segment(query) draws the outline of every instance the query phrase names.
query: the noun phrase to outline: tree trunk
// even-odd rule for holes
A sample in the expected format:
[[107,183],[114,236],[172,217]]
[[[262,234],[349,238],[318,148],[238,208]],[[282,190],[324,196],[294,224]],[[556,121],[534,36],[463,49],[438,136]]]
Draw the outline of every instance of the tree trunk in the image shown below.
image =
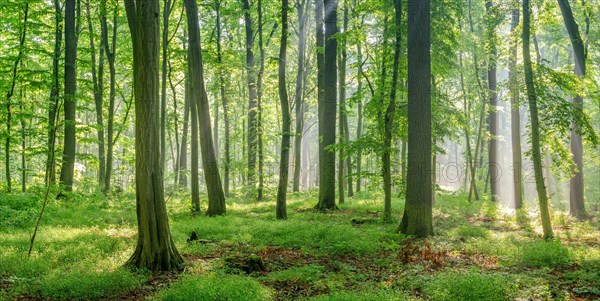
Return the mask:
[[[496,30],[496,25],[492,23],[486,25],[489,51],[488,64],[488,80],[489,102],[488,128],[490,136],[488,143],[488,171],[490,179],[491,192],[490,199],[493,203],[497,200],[498,192],[499,173],[500,171],[498,161],[497,147],[498,127],[497,116],[498,96],[496,88],[497,82],[497,70],[496,63],[497,51],[495,43],[496,39],[495,28]],[[494,19],[495,12],[496,8],[493,7],[491,0],[486,1],[486,11],[490,20]]]
[[47,185],[53,185],[56,181],[56,167],[53,159],[55,151],[56,127],[59,93],[60,89],[59,72],[59,67],[61,54],[62,34],[62,8],[59,0],[54,0],[55,14],[55,40],[53,56],[52,83],[50,94],[50,101],[48,109],[48,126],[47,151],[45,181]]
[[158,116],[159,110],[159,34],[160,28],[158,0],[126,0],[125,4],[133,45],[134,83],[135,103],[136,193],[136,209],[138,224],[138,236],[136,248],[132,256],[126,264],[139,268],[144,268],[154,271],[180,269],[183,263],[183,258],[179,255],[171,236],[164,198],[163,177],[160,161],[160,129]]
[[336,116],[337,104],[337,45],[336,34],[338,33],[337,24],[337,0],[324,0],[325,16],[324,20],[325,30],[324,40],[325,48],[323,58],[323,70],[322,74],[323,94],[323,98],[319,100],[319,129],[320,135],[319,152],[320,156],[319,163],[319,172],[320,176],[319,187],[319,203],[314,207],[321,210],[328,209],[337,209],[335,202],[335,152],[327,148],[331,145],[335,144],[336,138],[336,120],[331,116]]
[[109,45],[108,38],[108,30],[106,20],[106,14],[104,14],[101,20],[102,24],[102,31],[105,36],[103,39],[105,51],[109,65],[110,79],[109,104],[107,126],[107,142],[106,163],[105,182],[103,187],[105,192],[110,192],[111,183],[113,160],[113,155],[115,142],[114,131],[115,99],[116,95],[116,75],[115,62],[116,54],[117,26],[118,9],[116,6],[113,11],[113,17],[112,32],[111,45]]
[[543,229],[543,235],[545,239],[549,239],[553,237],[553,233],[548,206],[548,199],[546,193],[542,171],[542,167],[540,147],[539,129],[539,125],[537,103],[533,74],[530,51],[530,7],[529,0],[523,0],[523,53],[524,69],[527,94],[530,112],[531,128],[531,155],[533,164],[539,203],[540,207],[540,213]]
[[11,99],[14,93],[15,88],[18,75],[18,67],[22,60],[28,19],[29,5],[26,1],[25,6],[22,31],[20,32],[18,56],[14,63],[12,71],[12,76],[11,85],[6,97],[7,121],[7,128],[5,142],[5,168],[7,184],[7,189],[10,193],[12,189],[11,181],[10,158],[10,151],[11,129],[12,118]]
[[96,124],[99,166],[98,175],[98,185],[102,191],[104,191],[106,166],[105,155],[105,139],[104,130],[103,107],[104,73],[104,38],[106,37],[103,25],[101,31],[101,40],[99,50],[99,58],[97,66],[96,63],[96,52],[94,40],[95,39],[95,35],[92,23],[92,16],[90,10],[90,4],[88,0],[86,3],[86,8],[89,34],[90,38],[91,69],[94,97],[96,120]]
[[384,148],[382,161],[384,189],[384,220],[387,221],[391,220],[391,199],[392,193],[391,188],[392,184],[391,173],[391,160],[392,142],[394,118],[396,103],[397,88],[399,73],[399,65],[401,45],[402,41],[401,30],[402,0],[394,0],[395,20],[395,36],[394,59],[390,98],[385,114],[384,125]]
[[260,201],[263,199],[264,180],[264,176],[263,172],[264,168],[264,152],[263,139],[262,116],[262,97],[263,95],[262,82],[265,66],[265,53],[263,40],[262,19],[263,11],[262,4],[262,0],[258,0],[258,25],[259,47],[260,57],[259,70],[257,78],[257,111],[256,130],[257,145],[258,167],[258,175],[257,200]]
[[161,79],[161,92],[160,115],[161,128],[160,135],[160,150],[161,166],[164,175],[165,170],[166,152],[166,107],[167,103],[166,99],[167,87],[167,70],[169,34],[169,17],[171,10],[171,0],[165,0],[163,8],[163,18],[162,45]]
[[[189,51],[188,49],[192,88],[198,116],[199,124],[199,137],[201,146],[203,167],[208,196],[208,208],[206,214],[210,216],[226,214],[225,200],[213,143],[208,99],[206,91],[203,70],[203,63],[201,51],[201,46],[197,4],[195,0],[185,0],[185,4],[188,23],[189,45]],[[194,112],[192,105],[192,115]]]
[[305,85],[304,84],[304,79],[306,44],[307,35],[306,30],[306,24],[309,13],[306,10],[306,6],[309,2],[309,0],[304,0],[297,5],[299,29],[298,32],[298,46],[297,71],[295,91],[295,123],[294,160],[293,191],[297,193],[300,189],[300,181],[302,169],[302,147],[304,120],[304,99],[303,94]]
[[75,0],[66,0],[65,11],[65,50],[64,109],[64,116],[65,120],[63,142],[63,151],[60,181],[64,190],[71,191],[72,189],[74,174],[74,168],[76,148],[76,121],[75,117],[76,109],[75,99],[76,87],[76,75],[77,35],[75,25]]
[[[582,136],[578,133],[579,129],[576,123],[572,123],[571,138],[571,151],[575,167],[572,172],[572,176],[570,180],[570,214],[580,218],[586,216],[584,199],[583,158]],[[558,0],[565,26],[568,32],[574,52],[575,60],[575,67],[574,71],[577,76],[584,79],[586,75],[586,50],[571,9],[568,0]],[[574,107],[578,110],[583,110],[583,97],[580,95],[575,95],[573,102]],[[587,26],[589,29],[589,22]]]
[[255,60],[253,51],[254,45],[254,34],[251,16],[249,0],[242,0],[244,13],[246,40],[246,59],[248,95],[248,121],[246,143],[247,141],[247,153],[248,157],[247,166],[247,183],[251,188],[253,193],[256,188],[255,180],[257,149],[257,129],[256,125],[257,113],[257,92],[255,68]]
[[[362,96],[362,91],[363,85],[362,81],[363,77],[362,62],[362,50],[360,40],[357,45],[357,57],[359,64],[359,68],[357,78],[357,90]],[[357,153],[356,166],[356,191],[359,192],[361,191],[362,178],[361,174],[362,170],[362,149],[359,148]],[[357,127],[356,140],[360,139],[362,135],[363,121],[363,100],[361,96],[358,101],[357,110]]]
[[217,47],[217,58],[220,69],[219,70],[219,74],[220,94],[222,103],[223,111],[224,133],[225,131],[224,144],[225,159],[224,166],[224,191],[225,197],[229,195],[230,162],[230,131],[228,107],[228,102],[225,90],[225,84],[223,72],[223,67],[221,43],[222,28],[221,30],[220,8],[221,2],[219,1],[216,5]]
[[188,185],[188,171],[187,167],[188,151],[188,141],[189,119],[191,108],[191,92],[189,74],[189,70],[187,75],[186,75],[184,96],[185,100],[184,109],[184,122],[183,127],[182,140],[180,148],[179,161],[179,168],[178,166],[179,173],[178,186],[185,189]]
[[291,136],[291,121],[288,96],[286,88],[286,57],[288,34],[288,0],[282,0],[281,16],[282,28],[282,35],[280,45],[278,80],[280,102],[282,113],[282,126],[281,153],[279,167],[279,181],[277,193],[276,212],[277,219],[287,219],[286,204],[286,197],[288,182],[289,153]]
[[431,100],[430,89],[431,85],[430,34],[430,0],[409,0],[408,5],[408,172],[406,196],[406,202],[403,216],[398,230],[405,234],[427,237],[433,234],[432,217],[432,180],[431,175],[432,163]]
[[[198,113],[197,102],[193,90],[197,87],[193,87],[191,82],[192,66],[188,64],[188,76],[190,83],[189,88],[191,92],[187,92],[191,95],[190,102],[191,124],[191,191],[192,213],[200,213],[199,181],[199,154],[198,131],[199,127],[198,122]],[[190,48],[188,57],[189,59],[192,50]]]
[[[339,62],[338,68],[339,72],[339,115],[338,120],[339,142],[342,146],[345,141],[346,131],[345,125],[346,111],[345,113],[346,107],[345,103],[346,101],[346,72],[347,50],[346,52],[347,42],[346,37],[342,35],[341,40]],[[343,204],[345,201],[345,190],[347,178],[346,177],[346,164],[344,147],[341,147],[338,151],[338,190],[339,204]],[[346,5],[344,5],[344,20],[343,25],[344,35],[348,29],[348,10]]]
[[[516,209],[522,208],[523,200],[522,158],[521,150],[520,113],[518,76],[516,69],[518,41],[518,35],[514,35],[510,41],[509,66],[509,86],[511,101],[511,140],[513,160],[514,207]],[[515,33],[519,24],[519,20],[520,14],[519,9],[513,9],[512,14],[511,33]]]

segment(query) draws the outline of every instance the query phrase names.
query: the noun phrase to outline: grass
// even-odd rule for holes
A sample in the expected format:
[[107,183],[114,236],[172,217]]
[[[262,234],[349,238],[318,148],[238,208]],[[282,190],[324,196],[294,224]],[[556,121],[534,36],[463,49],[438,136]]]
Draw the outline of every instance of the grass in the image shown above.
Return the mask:
[[[174,242],[187,261],[185,272],[153,275],[144,271],[133,272],[121,267],[134,250],[136,236],[135,200],[132,195],[106,198],[99,195],[70,194],[67,199],[49,202],[31,258],[27,257],[30,235],[41,204],[41,194],[34,189],[30,194],[0,194],[0,299],[67,300],[97,300],[127,298],[148,298],[156,300],[476,300],[600,298],[599,286],[600,252],[597,247],[600,240],[598,216],[586,221],[578,221],[558,212],[553,213],[556,241],[542,241],[538,216],[526,210],[520,211],[517,217],[488,202],[468,202],[462,194],[439,195],[434,210],[435,237],[419,240],[394,233],[403,209],[403,200],[393,199],[393,223],[383,223],[381,195],[362,193],[339,206],[340,210],[322,213],[312,209],[316,198],[314,192],[291,194],[288,201],[288,221],[276,221],[274,200],[256,202],[237,197],[228,199],[228,216],[210,218],[191,215],[188,195],[173,194],[167,203]],[[225,258],[242,258],[258,256],[264,261],[264,269],[250,274],[228,267]],[[186,243],[193,230],[199,235],[200,241]]]

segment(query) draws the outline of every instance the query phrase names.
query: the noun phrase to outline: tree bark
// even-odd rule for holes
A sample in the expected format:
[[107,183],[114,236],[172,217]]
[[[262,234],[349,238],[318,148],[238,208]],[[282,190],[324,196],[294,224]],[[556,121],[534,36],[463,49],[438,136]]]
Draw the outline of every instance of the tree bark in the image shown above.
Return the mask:
[[265,53],[263,39],[263,32],[262,19],[263,13],[262,0],[258,0],[258,26],[259,48],[260,55],[259,70],[257,77],[257,96],[256,133],[257,143],[258,171],[258,175],[257,200],[260,201],[263,199],[264,180],[264,152],[263,139],[262,116],[262,103],[263,89],[262,85],[265,66]]
[[58,102],[60,89],[59,72],[59,67],[61,54],[62,34],[62,9],[59,0],[54,0],[55,14],[55,40],[52,66],[52,84],[50,94],[50,101],[48,109],[48,126],[47,149],[45,180],[46,184],[49,185],[56,183],[56,167],[53,159],[55,151],[56,125],[56,119],[58,108]]
[[[581,135],[578,133],[579,129],[576,123],[572,123],[571,138],[571,151],[575,167],[572,172],[572,176],[570,180],[570,211],[571,215],[581,218],[586,216],[584,197],[583,160],[583,148]],[[558,0],[565,26],[569,34],[574,53],[575,61],[575,66],[574,71],[577,76],[584,79],[586,75],[586,48],[581,37],[578,26],[575,20],[568,0]],[[583,97],[577,94],[573,99],[573,106],[578,110],[583,110]]]
[[432,179],[431,175],[432,167],[431,97],[430,92],[431,83],[430,34],[430,0],[408,0],[408,173],[406,195],[406,202],[403,216],[398,230],[405,234],[426,237],[433,234],[432,217]]
[[331,116],[336,116],[337,104],[337,45],[336,34],[338,33],[337,24],[337,0],[324,0],[324,8],[325,16],[324,20],[325,30],[324,41],[325,45],[323,59],[323,78],[322,82],[324,90],[323,93],[323,98],[319,100],[319,129],[320,135],[319,152],[320,156],[319,161],[319,172],[320,176],[319,191],[319,201],[315,207],[320,210],[329,209],[337,209],[335,202],[335,152],[328,148],[336,142],[336,120]]
[[488,15],[488,21],[492,21],[487,23],[487,35],[489,51],[488,62],[488,81],[489,99],[488,128],[490,137],[488,143],[488,171],[490,178],[490,184],[491,190],[490,199],[493,203],[497,200],[498,192],[499,172],[502,172],[499,168],[497,149],[498,125],[497,108],[498,104],[497,83],[497,65],[496,61],[497,53],[496,44],[496,33],[495,35],[496,26],[493,20],[495,17],[495,8],[494,8],[491,0],[486,1],[486,11]]
[[25,41],[28,18],[29,7],[29,3],[27,1],[25,5],[22,31],[20,32],[18,56],[13,65],[12,74],[12,78],[10,88],[6,96],[7,122],[7,128],[5,142],[5,169],[7,184],[7,189],[10,193],[12,189],[11,179],[10,156],[11,129],[12,117],[11,100],[14,93],[18,75],[18,68],[22,60]]
[[280,102],[282,113],[282,126],[281,153],[279,167],[279,181],[277,193],[276,212],[277,219],[287,219],[286,202],[286,198],[288,182],[288,175],[289,157],[291,134],[291,121],[288,96],[286,86],[286,57],[288,34],[288,0],[282,0],[281,14],[282,34],[280,44],[278,79],[278,85]]
[[224,192],[225,196],[229,196],[230,168],[231,163],[230,144],[230,130],[228,106],[228,102],[225,90],[225,83],[223,71],[223,67],[221,43],[222,36],[220,7],[221,3],[219,0],[216,5],[217,47],[217,61],[219,65],[219,77],[220,93],[223,111],[224,132],[224,150],[225,154],[224,163]]
[[309,0],[303,0],[297,3],[298,27],[298,46],[297,71],[295,91],[295,134],[294,141],[294,158],[293,191],[297,193],[300,189],[300,181],[302,169],[302,146],[304,122],[304,82],[306,46],[307,33],[306,30],[306,24],[308,16],[308,12],[306,11]]
[[126,0],[125,4],[129,26],[133,43],[133,57],[135,105],[136,179],[136,209],[138,224],[138,236],[136,248],[132,256],[126,264],[139,268],[145,268],[153,271],[181,269],[183,263],[183,259],[178,252],[171,236],[164,197],[163,180],[160,158],[160,128],[158,115],[159,111],[159,40],[160,25],[159,14],[159,0]]
[[104,26],[101,26],[101,40],[99,50],[99,58],[96,62],[96,50],[94,41],[95,35],[92,23],[92,17],[90,9],[90,2],[86,1],[86,7],[87,17],[90,40],[91,68],[94,97],[96,120],[96,124],[99,166],[98,175],[98,185],[102,191],[104,191],[106,166],[105,151],[105,140],[104,127],[103,110],[104,70],[104,38],[107,37],[104,32]]
[[[511,139],[513,163],[514,204],[513,202],[514,209],[518,209],[522,208],[523,200],[522,160],[520,121],[519,88],[518,81],[518,77],[516,69],[518,41],[518,35],[516,35],[511,37],[510,43],[509,64],[509,86],[511,101]],[[519,20],[520,14],[519,9],[513,9],[512,12],[511,33],[515,33],[519,24]]]
[[[203,61],[201,51],[201,46],[197,4],[195,0],[185,0],[185,4],[188,24],[189,44],[189,48],[188,52],[191,71],[191,77],[192,89],[197,111],[199,123],[199,137],[201,146],[203,167],[208,196],[208,208],[206,213],[208,216],[221,215],[226,213],[225,199],[214,149],[208,99],[206,91],[203,69]],[[192,115],[194,112],[192,105]]]
[[74,174],[74,168],[76,148],[76,118],[75,120],[76,106],[75,96],[76,90],[76,72],[77,40],[77,35],[75,23],[75,13],[76,9],[75,0],[67,0],[65,8],[65,46],[64,103],[64,116],[65,120],[63,142],[63,151],[60,181],[65,191],[71,191],[72,189]]
[[[341,45],[339,45],[340,50],[338,70],[339,72],[339,106],[338,129],[339,135],[338,139],[341,146],[344,144],[346,137],[345,118],[347,118],[345,110],[346,110],[346,69],[347,53],[346,49],[347,45],[347,38],[342,34],[340,41]],[[346,164],[344,146],[338,149],[338,203],[341,204],[345,203],[345,190],[347,183],[347,179]],[[348,10],[345,3],[343,11],[344,12],[343,21],[343,33],[346,34],[348,27]]]
[[257,145],[257,128],[256,124],[257,114],[257,92],[255,68],[255,59],[253,50],[254,46],[254,31],[251,16],[249,0],[242,0],[244,13],[246,40],[246,59],[248,95],[248,108],[247,144],[247,183],[251,188],[254,194],[256,183],[255,177],[256,169]]
[[384,220],[387,221],[391,220],[391,199],[392,193],[391,188],[392,184],[391,175],[391,160],[392,142],[394,118],[396,103],[397,88],[399,73],[399,65],[401,45],[402,40],[401,31],[402,0],[394,0],[395,22],[395,36],[394,57],[394,61],[391,88],[390,99],[385,113],[384,126],[384,146],[382,162],[383,171],[384,193]]
[[534,83],[534,77],[532,66],[530,51],[530,7],[529,0],[523,0],[523,54],[526,88],[530,112],[531,128],[531,155],[533,164],[539,203],[543,230],[543,235],[545,239],[549,239],[553,237],[553,233],[548,206],[548,199],[543,177],[540,147],[539,128],[539,124],[536,94]]
[[106,163],[106,167],[104,189],[105,193],[110,191],[111,183],[113,160],[114,146],[116,141],[114,133],[115,100],[116,94],[116,70],[115,65],[117,32],[118,24],[117,26],[118,9],[116,6],[113,11],[112,34],[110,45],[109,45],[107,24],[106,19],[106,14],[103,14],[101,21],[103,34],[105,37],[103,38],[105,51],[109,65],[110,81],[109,102],[107,126],[107,140]]

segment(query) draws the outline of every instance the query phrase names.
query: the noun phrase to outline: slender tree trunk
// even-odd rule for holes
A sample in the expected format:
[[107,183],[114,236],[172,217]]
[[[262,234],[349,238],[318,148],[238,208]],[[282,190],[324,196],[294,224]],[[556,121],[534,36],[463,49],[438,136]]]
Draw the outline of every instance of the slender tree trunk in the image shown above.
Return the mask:
[[59,74],[59,67],[61,54],[62,34],[62,8],[59,0],[54,0],[55,14],[55,40],[52,65],[53,67],[52,72],[53,76],[50,94],[50,101],[48,109],[48,128],[47,147],[46,170],[45,180],[46,184],[50,185],[56,183],[56,168],[53,158],[55,151],[54,147],[56,134],[56,118],[58,107],[58,103],[60,87]]
[[542,167],[540,147],[539,129],[539,125],[537,103],[530,52],[530,7],[529,0],[523,0],[523,55],[525,74],[526,89],[530,112],[531,128],[531,155],[534,167],[534,171],[539,204],[543,230],[543,234],[544,238],[549,239],[553,237],[553,233],[548,206],[548,200],[542,172]]
[[[208,196],[208,208],[206,214],[210,216],[226,214],[225,199],[214,149],[211,126],[211,121],[203,71],[203,61],[201,51],[201,46],[197,4],[195,0],[185,0],[185,4],[188,24],[189,44],[189,63],[191,67],[191,79],[192,87],[199,123],[199,137],[201,146],[203,167]],[[194,114],[194,107],[192,106],[192,114]]]
[[116,54],[117,26],[118,9],[116,6],[113,11],[112,32],[111,42],[109,46],[108,36],[108,31],[106,19],[106,15],[104,14],[101,20],[102,24],[102,31],[105,36],[103,39],[105,51],[109,65],[110,81],[109,102],[107,126],[107,142],[106,163],[105,182],[103,187],[105,192],[110,192],[111,183],[113,160],[114,146],[115,142],[114,129],[115,104],[116,90],[116,73],[115,62]]
[[308,4],[310,0],[302,0],[297,6],[299,28],[298,33],[298,46],[297,71],[295,91],[295,117],[294,160],[293,191],[297,193],[300,189],[300,181],[302,169],[302,146],[304,122],[304,98],[303,94],[304,90],[305,65],[306,41],[307,37],[306,26],[308,15],[306,4]]
[[496,13],[491,0],[486,1],[486,11],[490,20],[493,20],[487,26],[487,35],[489,51],[488,64],[488,80],[489,102],[488,128],[490,136],[488,143],[488,171],[490,179],[491,192],[490,199],[494,203],[497,199],[498,194],[499,170],[497,148],[498,126],[497,108],[498,104],[498,96],[496,88],[497,82],[497,70],[496,63],[497,51],[495,43],[496,39],[496,33],[495,35],[496,25],[492,23]]
[[431,176],[432,164],[431,100],[430,89],[431,85],[430,34],[430,0],[409,0],[408,5],[408,172],[406,198],[406,203],[403,216],[398,230],[405,234],[427,237],[433,234],[432,217],[432,180]]
[[167,94],[167,70],[169,34],[169,18],[171,10],[171,0],[164,0],[163,13],[162,47],[161,79],[161,87],[160,120],[161,124],[160,141],[160,150],[161,166],[163,173],[165,172],[166,150],[166,110],[167,100],[166,102]]
[[20,98],[19,109],[21,113],[20,123],[21,123],[21,153],[21,191],[26,192],[27,171],[26,156],[26,141],[28,128],[26,118],[24,113],[23,86],[20,89]]
[[64,190],[71,191],[72,189],[74,174],[74,168],[76,148],[76,122],[75,118],[76,108],[75,100],[76,86],[76,75],[77,35],[75,23],[75,13],[76,9],[75,0],[66,0],[65,13],[65,63],[64,114],[65,118],[63,144],[63,156],[60,181]]
[[[584,199],[583,158],[583,151],[582,138],[579,133],[579,129],[576,123],[573,123],[571,133],[571,153],[575,164],[575,168],[572,172],[572,176],[570,180],[570,214],[577,217],[584,217],[586,214]],[[573,16],[569,1],[565,0],[557,0],[559,4],[565,25],[569,34],[574,53],[575,61],[575,67],[574,71],[577,76],[584,79],[586,75],[586,48],[581,37],[578,26]],[[578,110],[583,110],[583,97],[580,95],[576,95],[573,99],[573,106]],[[586,15],[586,31],[589,30],[589,19]]]
[[5,142],[5,168],[7,184],[7,189],[10,193],[12,189],[11,181],[10,154],[11,126],[12,120],[11,100],[14,93],[15,88],[18,76],[18,68],[22,60],[28,19],[29,5],[27,1],[25,5],[23,22],[22,29],[20,33],[19,44],[18,56],[14,63],[12,71],[12,76],[11,85],[6,97],[7,121],[7,128]]
[[319,164],[320,181],[319,190],[319,201],[315,208],[322,210],[327,209],[337,209],[335,202],[335,153],[327,148],[331,145],[335,144],[336,138],[336,120],[331,116],[336,116],[337,104],[337,48],[338,48],[336,36],[338,32],[337,23],[337,0],[324,0],[324,8],[325,16],[324,20],[325,30],[324,41],[325,45],[323,71],[323,97],[319,102],[319,122],[320,142],[319,151],[320,155]]
[[288,34],[288,0],[282,0],[281,16],[282,29],[282,33],[280,45],[278,80],[280,102],[282,113],[282,129],[281,152],[279,168],[279,181],[277,194],[276,211],[276,215],[277,219],[287,219],[286,204],[286,197],[288,182],[288,177],[289,155],[291,135],[291,120],[288,96],[286,88],[286,57]]
[[391,160],[392,142],[394,118],[396,103],[397,88],[399,73],[399,65],[401,45],[402,41],[401,30],[402,0],[394,0],[395,22],[395,36],[394,57],[394,61],[391,88],[390,99],[385,113],[384,126],[384,148],[382,161],[384,189],[384,220],[388,221],[391,220],[391,199],[392,193],[391,188],[392,184],[391,175]]
[[145,268],[153,271],[164,270],[172,270],[181,268],[183,261],[176,248],[170,232],[166,207],[164,199],[163,178],[160,159],[160,128],[158,116],[160,107],[159,90],[159,39],[160,25],[158,0],[126,0],[125,4],[129,26],[133,43],[134,84],[135,98],[136,170],[136,209],[138,224],[138,236],[136,248],[132,256],[126,264],[139,268]]
[[246,59],[248,95],[248,115],[247,138],[246,136],[248,161],[247,168],[247,184],[251,187],[253,192],[255,191],[256,179],[255,181],[257,149],[257,128],[256,124],[257,114],[257,93],[254,52],[253,53],[254,43],[254,33],[251,15],[249,0],[242,0],[244,13],[246,40]]
[[[509,86],[511,101],[511,140],[513,160],[514,207],[516,209],[521,209],[523,202],[523,191],[522,166],[520,120],[519,90],[518,77],[516,69],[518,41],[518,35],[516,35],[511,37],[510,45],[509,64]],[[512,14],[511,32],[515,34],[519,23],[520,14],[519,9],[513,9]]]
[[[466,143],[466,154],[468,167],[469,179],[470,179],[468,188],[469,192],[469,203],[471,200],[471,194],[473,190],[477,191],[476,186],[475,180],[476,166],[475,166],[471,148],[470,127],[470,107],[465,87],[463,71],[463,58],[462,53],[459,54],[460,70],[461,70],[460,75],[461,92],[463,96],[463,107],[465,114],[465,126],[464,130]],[[467,179],[467,176],[464,177]],[[467,185],[464,186],[467,187]]]
[[191,108],[191,95],[189,77],[189,70],[187,76],[186,74],[185,87],[184,122],[183,127],[182,140],[180,148],[179,161],[179,174],[178,185],[182,188],[186,188],[188,184],[188,171],[187,166],[188,150],[188,141],[189,119]]
[[[338,70],[339,70],[339,115],[338,119],[339,143],[344,144],[346,135],[345,128],[346,108],[345,104],[346,100],[346,72],[347,50],[346,52],[347,42],[345,36],[342,36],[341,40]],[[338,190],[339,204],[343,204],[345,201],[346,171],[346,164],[344,148],[343,147],[338,150]],[[343,25],[344,35],[348,29],[348,12],[347,5],[344,3],[344,20]]]
[[230,130],[228,106],[228,102],[225,90],[225,85],[222,56],[221,41],[222,30],[221,27],[221,17],[220,8],[221,2],[219,1],[216,6],[217,44],[217,58],[220,69],[219,70],[219,77],[220,91],[223,110],[223,117],[225,137],[224,138],[224,150],[225,154],[224,165],[224,192],[225,196],[229,196],[230,168],[231,163],[230,152]]
[[[359,68],[357,78],[357,90],[362,96],[362,91],[363,85],[362,81],[363,77],[362,62],[362,53],[361,42],[359,41],[357,45],[357,58],[359,62]],[[356,166],[356,191],[359,192],[361,191],[362,177],[362,149],[359,149],[357,153]],[[357,110],[357,140],[362,137],[363,119],[363,100],[361,96],[358,101]]]
[[261,201],[263,197],[264,176],[263,172],[264,168],[264,155],[262,119],[262,100],[263,92],[262,85],[265,66],[265,53],[263,40],[262,19],[263,11],[262,0],[258,0],[258,26],[259,48],[260,55],[259,70],[257,78],[257,109],[256,130],[257,145],[258,167],[258,175],[257,200]]
[[102,28],[100,45],[99,50],[99,61],[96,60],[95,35],[92,23],[92,17],[90,9],[90,2],[86,1],[86,7],[87,17],[90,40],[91,67],[94,98],[96,118],[96,124],[99,166],[98,177],[98,185],[102,191],[104,191],[106,166],[105,153],[105,142],[104,127],[103,110],[104,70],[104,39],[106,36],[104,33],[104,28]]
[[[199,180],[199,154],[198,131],[199,126],[198,121],[198,111],[194,93],[193,90],[194,88],[190,82],[189,90],[190,89],[191,100],[190,102],[191,124],[191,190],[192,212],[195,213],[199,213],[200,211]],[[192,82],[191,75],[191,66],[189,66],[188,75],[189,81]],[[192,55],[188,55],[189,58]]]

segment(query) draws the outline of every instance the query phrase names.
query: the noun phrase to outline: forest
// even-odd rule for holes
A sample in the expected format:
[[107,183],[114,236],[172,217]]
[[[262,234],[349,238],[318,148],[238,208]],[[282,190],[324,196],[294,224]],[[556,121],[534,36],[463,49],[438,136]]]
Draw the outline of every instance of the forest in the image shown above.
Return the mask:
[[600,291],[600,0],[1,0],[0,13],[0,300],[599,300]]

